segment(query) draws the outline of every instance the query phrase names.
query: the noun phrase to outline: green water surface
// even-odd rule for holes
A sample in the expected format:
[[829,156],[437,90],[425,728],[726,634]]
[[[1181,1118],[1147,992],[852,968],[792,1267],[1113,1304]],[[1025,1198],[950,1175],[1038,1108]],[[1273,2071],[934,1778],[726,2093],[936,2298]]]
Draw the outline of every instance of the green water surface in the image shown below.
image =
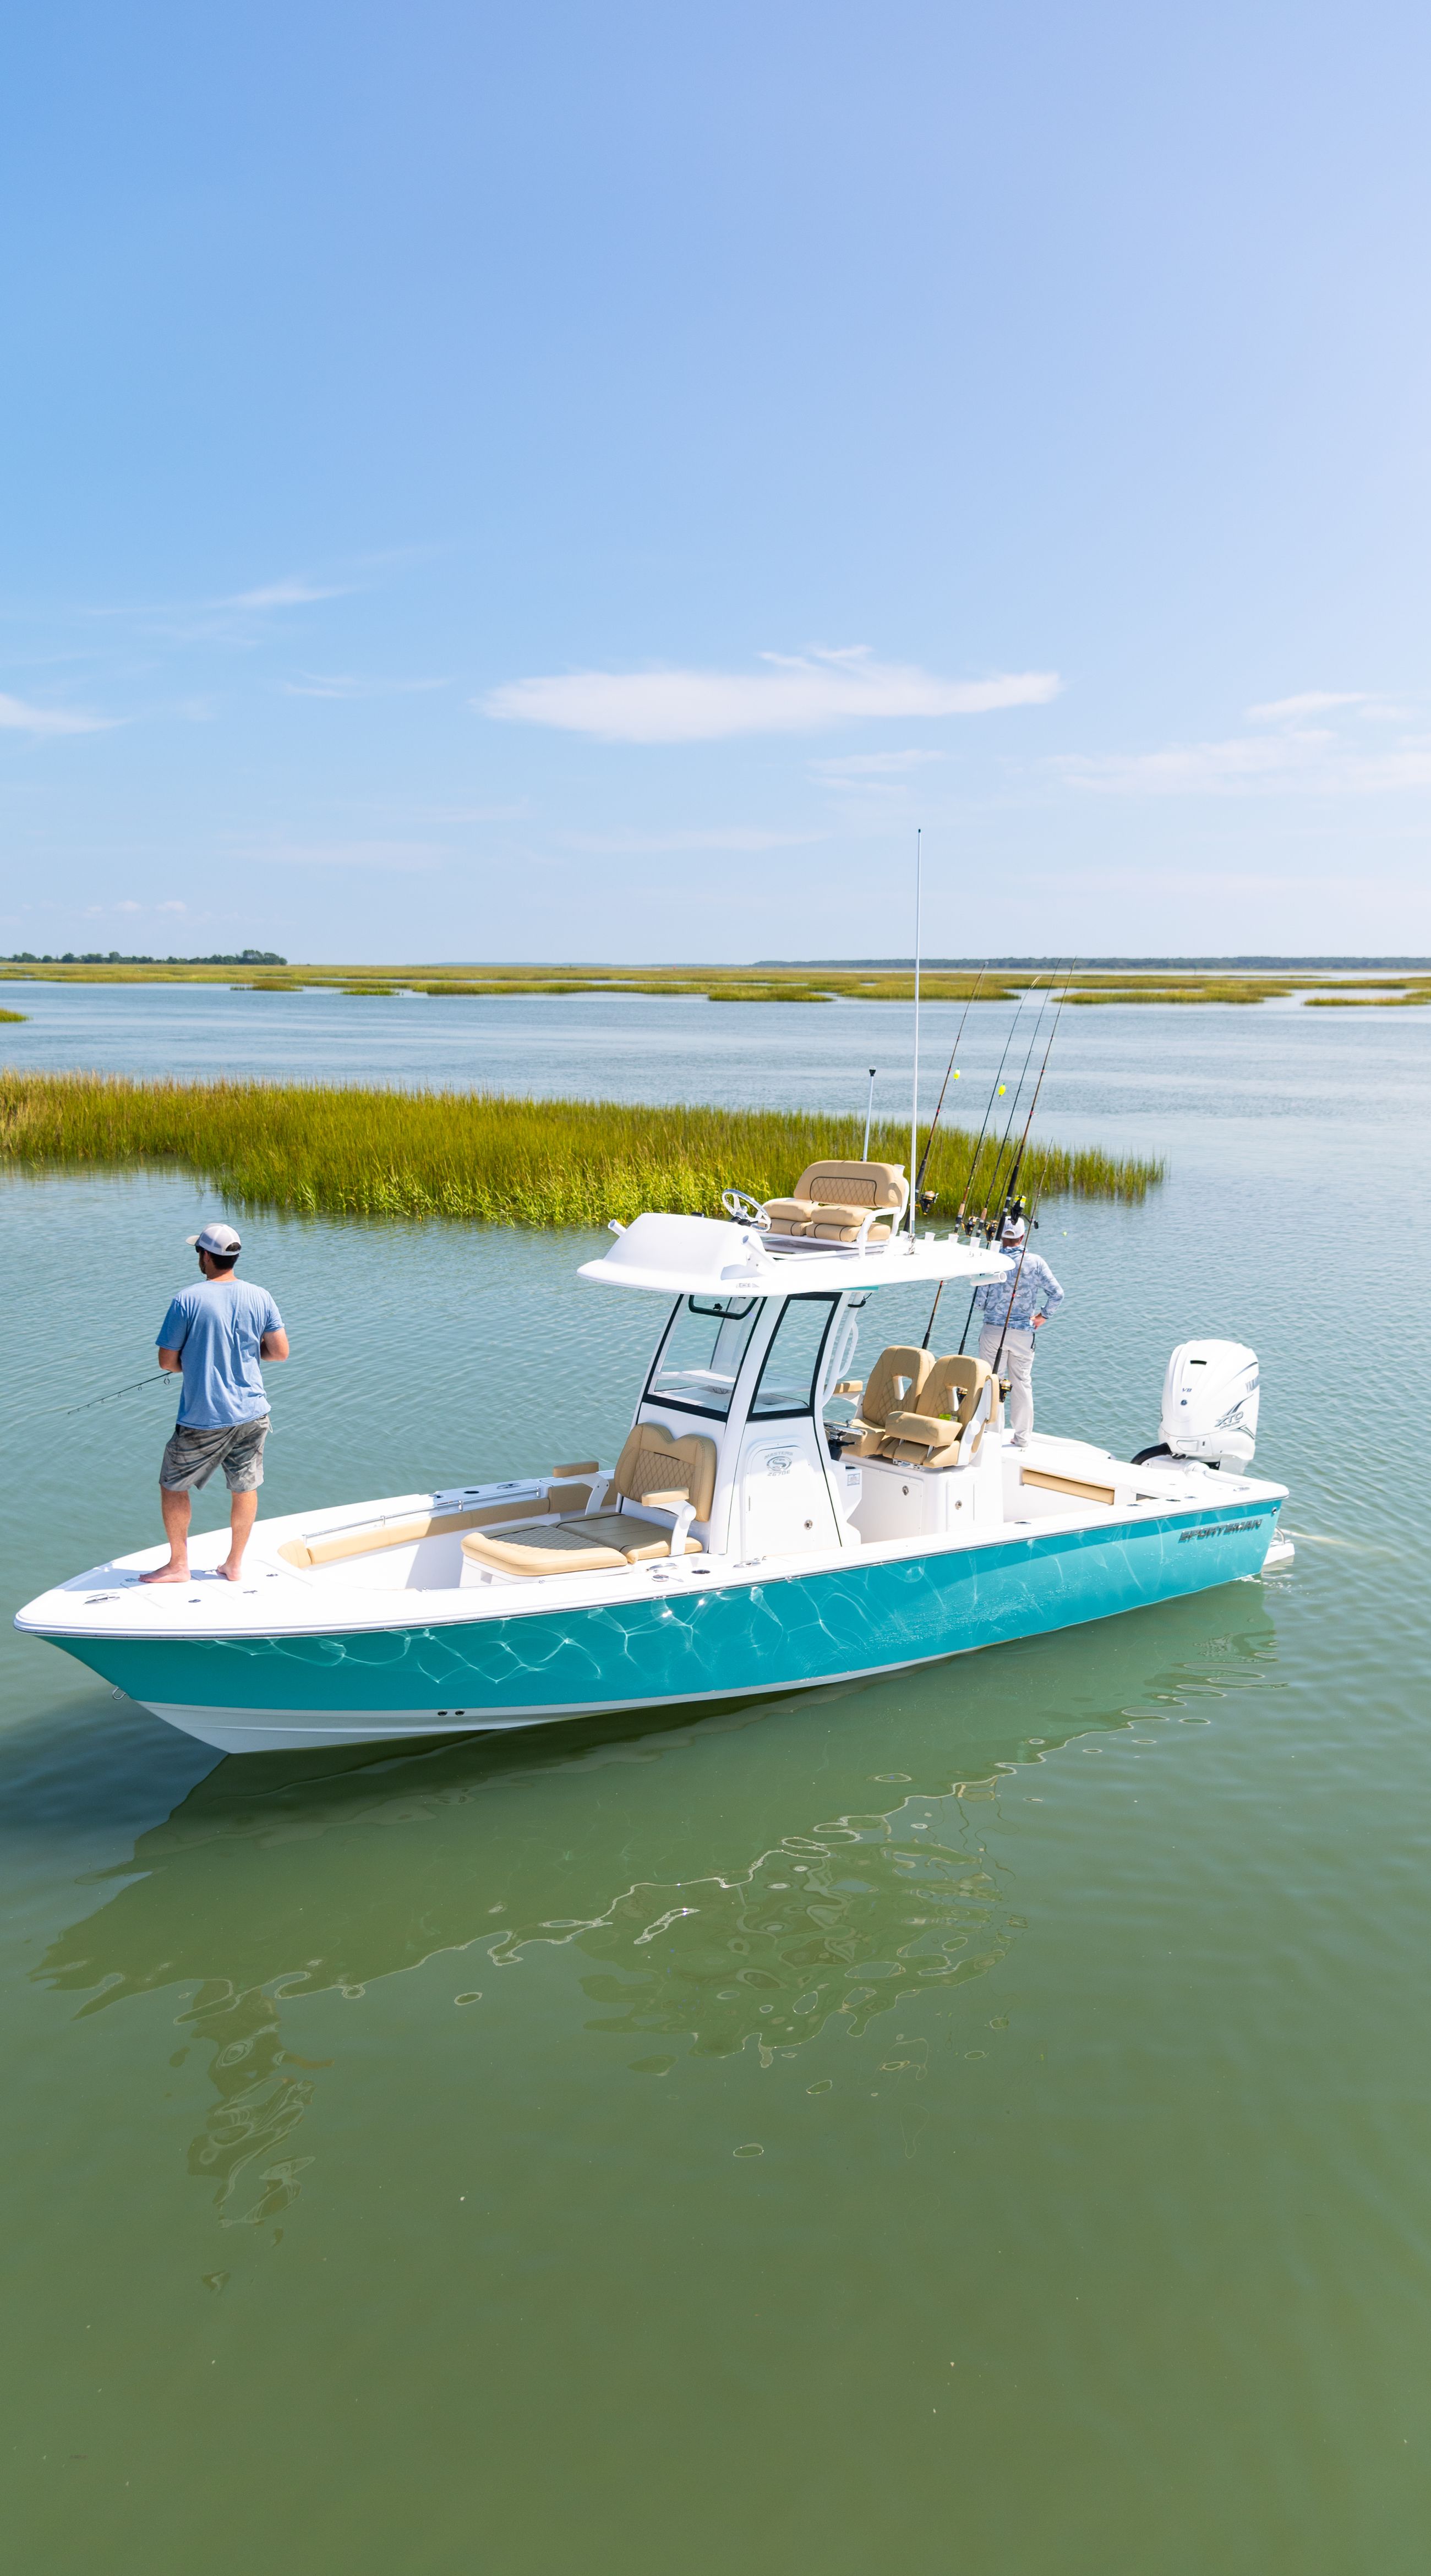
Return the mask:
[[[1264,1358],[1263,1467],[1292,1487],[1290,1574],[895,1679],[633,1729],[620,1722],[418,1753],[216,1760],[29,1640],[0,1649],[1,2043],[5,2079],[3,2425],[8,2557],[24,2571],[352,2571],[851,2576],[876,2564],[979,2576],[1412,2576],[1428,2555],[1431,2276],[1431,1749],[1427,1604],[1426,1037],[1418,1022],[1306,1038],[1147,1010],[1082,1038],[1089,1129],[1170,1152],[1170,1182],[1142,1209],[1046,1209],[1039,1241],[1070,1293],[1038,1361],[1042,1420],[1129,1446],[1153,1438],[1165,1352],[1187,1332],[1236,1332]],[[276,1372],[268,1497],[276,1509],[512,1471],[619,1441],[656,1311],[576,1284],[584,1240],[248,1220],[245,1267],[279,1295],[296,1355]],[[206,1202],[181,1178],[13,1182],[0,1195],[8,1347],[3,1548],[9,1600],[157,1531],[152,1487],[172,1396],[153,1388],[78,1417],[59,1408],[139,1374]]]

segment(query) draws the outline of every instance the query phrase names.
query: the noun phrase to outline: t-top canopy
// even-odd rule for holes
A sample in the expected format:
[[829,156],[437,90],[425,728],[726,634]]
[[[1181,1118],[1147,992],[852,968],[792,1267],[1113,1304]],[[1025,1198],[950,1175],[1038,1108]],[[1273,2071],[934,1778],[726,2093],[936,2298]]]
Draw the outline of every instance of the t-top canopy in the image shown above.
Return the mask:
[[974,1283],[1008,1277],[1015,1265],[1000,1253],[945,1237],[900,1235],[889,1243],[848,1249],[824,1243],[807,1250],[771,1250],[758,1230],[734,1221],[646,1212],[625,1229],[613,1226],[615,1241],[602,1257],[579,1266],[579,1276],[592,1282],[675,1295],[784,1297],[818,1289],[852,1292],[953,1279]]

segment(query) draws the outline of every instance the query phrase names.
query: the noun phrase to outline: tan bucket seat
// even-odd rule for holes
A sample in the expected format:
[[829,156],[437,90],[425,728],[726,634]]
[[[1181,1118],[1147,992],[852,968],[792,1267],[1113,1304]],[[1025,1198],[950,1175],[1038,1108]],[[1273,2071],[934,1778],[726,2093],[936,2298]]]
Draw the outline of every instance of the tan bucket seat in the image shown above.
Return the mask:
[[890,1416],[902,1408],[911,1407],[922,1401],[923,1389],[934,1364],[930,1354],[921,1347],[891,1345],[880,1354],[860,1394],[858,1415],[840,1434],[845,1455],[858,1458],[880,1454]]
[[841,1242],[855,1242],[873,1210],[890,1211],[889,1221],[870,1225],[865,1241],[887,1242],[909,1200],[903,1167],[885,1163],[826,1161],[810,1165],[801,1175],[792,1197],[763,1203],[773,1232]]
[[[535,1527],[511,1538],[474,1531],[462,1539],[463,1556],[472,1564],[526,1577],[602,1571],[674,1553],[701,1553],[700,1542],[688,1535],[691,1520],[708,1521],[714,1497],[717,1450],[710,1438],[693,1434],[675,1438],[660,1424],[640,1423],[630,1432],[608,1485],[598,1483],[583,1516]],[[593,1508],[613,1495],[673,1517],[669,1534],[654,1522],[621,1511]]]
[[897,1464],[939,1468],[970,1464],[981,1448],[984,1431],[993,1416],[994,1392],[985,1403],[985,1388],[990,1388],[991,1372],[987,1362],[958,1354],[935,1361],[919,1391],[917,1402],[888,1412],[879,1454]]

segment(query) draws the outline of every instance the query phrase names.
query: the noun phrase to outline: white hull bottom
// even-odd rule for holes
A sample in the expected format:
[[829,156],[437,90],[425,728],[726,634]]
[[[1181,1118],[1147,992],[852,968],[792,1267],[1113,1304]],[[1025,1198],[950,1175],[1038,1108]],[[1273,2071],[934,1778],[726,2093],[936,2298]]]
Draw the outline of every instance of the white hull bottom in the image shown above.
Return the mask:
[[[782,1696],[804,1688],[826,1688],[878,1678],[941,1658],[918,1656],[879,1666],[863,1664],[844,1673],[813,1675],[806,1681],[790,1680],[699,1692],[685,1690],[638,1699],[626,1696],[533,1708],[470,1710],[457,1719],[448,1711],[371,1711],[359,1716],[335,1713],[329,1722],[309,1711],[190,1706],[149,1701],[141,1702],[155,1717],[226,1754],[314,1749],[339,1745],[501,1733],[615,1713],[636,1714],[663,1708],[761,1696]],[[955,1651],[976,1652],[977,1646]]]

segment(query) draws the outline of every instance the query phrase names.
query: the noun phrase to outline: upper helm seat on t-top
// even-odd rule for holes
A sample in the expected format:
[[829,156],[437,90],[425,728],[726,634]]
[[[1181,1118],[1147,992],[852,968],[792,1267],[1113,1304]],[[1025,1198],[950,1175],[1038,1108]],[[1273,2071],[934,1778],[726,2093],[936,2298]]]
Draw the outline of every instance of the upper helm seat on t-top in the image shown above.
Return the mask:
[[[822,1161],[805,1168],[791,1197],[763,1203],[773,1233],[834,1242],[886,1242],[908,1205],[908,1187],[903,1166],[867,1161]],[[874,1212],[887,1212],[889,1221],[870,1221]]]
[[[582,1516],[534,1526],[510,1537],[473,1530],[461,1541],[465,1564],[475,1573],[486,1567],[519,1577],[595,1572],[671,1555],[701,1553],[701,1542],[689,1535],[690,1521],[708,1522],[714,1496],[717,1454],[713,1440],[694,1433],[675,1438],[659,1423],[640,1422],[630,1432],[609,1481],[598,1481]],[[669,1517],[670,1527],[621,1508],[626,1502]],[[599,1508],[613,1495],[619,1498],[614,1512]]]

